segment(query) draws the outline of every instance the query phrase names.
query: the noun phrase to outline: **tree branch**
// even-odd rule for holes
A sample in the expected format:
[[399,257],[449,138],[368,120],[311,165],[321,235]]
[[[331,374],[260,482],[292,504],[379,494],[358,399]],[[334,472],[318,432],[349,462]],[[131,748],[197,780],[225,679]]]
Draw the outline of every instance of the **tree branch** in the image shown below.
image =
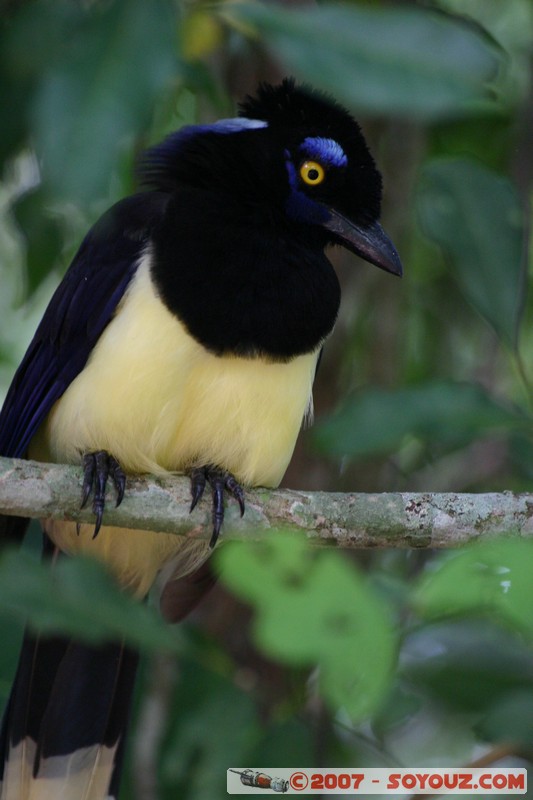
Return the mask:
[[[282,527],[294,531],[305,531],[316,544],[333,543],[343,547],[449,547],[486,535],[506,534],[533,536],[533,494],[495,493],[473,494],[399,492],[378,494],[307,492],[281,489],[277,490],[255,489],[247,492],[247,508],[244,518],[240,520],[236,504],[229,500],[224,528],[224,539],[242,539],[259,538],[269,529]],[[94,518],[90,508],[80,510],[81,468],[0,457],[0,514],[40,518],[49,517],[92,523]],[[210,503],[204,501],[189,516],[190,492],[188,479],[178,476],[128,477],[126,496],[120,508],[115,508],[113,492],[109,491],[104,520],[105,524],[210,538]]]

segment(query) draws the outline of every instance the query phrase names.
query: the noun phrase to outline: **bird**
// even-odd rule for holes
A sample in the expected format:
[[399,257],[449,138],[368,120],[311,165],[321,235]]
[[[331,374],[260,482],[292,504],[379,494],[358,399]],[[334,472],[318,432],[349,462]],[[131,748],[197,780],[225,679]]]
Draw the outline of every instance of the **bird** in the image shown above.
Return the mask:
[[[9,389],[0,416],[0,455],[83,466],[82,503],[92,502],[94,524],[42,520],[45,558],[92,555],[104,562],[124,590],[144,599],[158,576],[166,577],[160,600],[163,617],[173,622],[181,620],[215,581],[208,561],[222,530],[226,495],[244,513],[246,487],[278,487],[289,463],[301,426],[312,417],[312,387],[324,344],[334,328],[340,304],[340,284],[325,250],[337,244],[391,274],[402,276],[401,258],[381,225],[382,178],[360,128],[351,113],[329,95],[288,77],[275,85],[263,83],[240,103],[237,117],[208,124],[187,125],[145,151],[138,161],[138,191],[113,205],[88,232],[48,306]],[[138,656],[121,642],[93,646],[60,636],[48,637],[26,633],[12,691],[4,714],[0,739],[0,800],[99,800],[117,797],[129,708]],[[107,483],[120,504],[130,474],[182,472],[190,477],[192,509],[210,492],[213,523],[209,539],[110,527],[104,522]],[[3,517],[0,530],[5,541],[21,537],[25,520]]]

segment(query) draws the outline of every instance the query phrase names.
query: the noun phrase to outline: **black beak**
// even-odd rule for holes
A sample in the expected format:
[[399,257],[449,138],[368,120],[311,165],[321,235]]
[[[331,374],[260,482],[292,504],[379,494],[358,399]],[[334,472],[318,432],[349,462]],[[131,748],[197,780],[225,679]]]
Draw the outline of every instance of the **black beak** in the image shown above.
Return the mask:
[[354,223],[332,208],[328,207],[329,217],[321,226],[334,233],[338,242],[365,260],[391,273],[401,277],[403,270],[399,256],[393,244],[377,221],[364,226]]

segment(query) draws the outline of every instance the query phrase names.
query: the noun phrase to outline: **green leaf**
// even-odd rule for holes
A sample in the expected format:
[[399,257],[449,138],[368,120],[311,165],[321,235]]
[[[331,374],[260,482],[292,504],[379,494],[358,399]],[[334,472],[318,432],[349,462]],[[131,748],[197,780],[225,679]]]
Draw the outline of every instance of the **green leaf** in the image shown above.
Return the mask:
[[337,553],[326,551],[312,553],[303,538],[278,534],[260,543],[224,547],[220,553],[223,581],[240,597],[253,605],[256,610],[255,634],[258,644],[268,655],[288,664],[305,666],[320,665],[320,683],[324,696],[334,708],[343,706],[353,718],[364,718],[380,703],[389,684],[395,653],[395,639],[387,610],[382,602],[356,570]]
[[425,168],[417,199],[418,212],[424,232],[448,254],[451,270],[466,297],[478,311],[494,328],[503,341],[515,349],[525,295],[524,244],[524,215],[518,195],[509,180],[468,159],[459,158],[434,160]]
[[501,55],[496,46],[477,29],[458,18],[417,8],[362,8],[354,5],[329,3],[296,11],[279,5],[257,3],[253,5],[237,4],[224,8],[224,15],[237,25],[251,24],[259,31],[267,45],[288,69],[298,77],[334,94],[341,101],[372,113],[395,113],[428,120],[464,114],[487,95],[487,83],[496,72]]
[[521,630],[533,637],[533,583],[531,579],[531,565],[533,557],[533,542],[513,538],[508,540],[494,540],[477,543],[456,553],[443,557],[434,572],[423,577],[415,593],[415,605],[425,617],[434,618],[452,614],[480,613]]
[[24,76],[34,87],[30,108],[35,147],[42,162],[43,177],[49,189],[60,196],[86,201],[108,191],[110,176],[124,150],[150,123],[155,98],[176,78],[178,70],[176,51],[176,12],[169,0],[115,0],[83,7],[78,4],[40,0],[16,17],[8,44],[8,65],[12,74]]
[[503,741],[510,741],[523,745],[524,748],[528,748],[533,738],[533,698],[532,687],[530,685],[525,689],[509,692],[507,696],[503,697],[500,702],[495,702],[482,720],[480,725],[482,737],[489,741],[493,741],[499,744]]
[[277,764],[281,767],[297,764],[301,766],[314,764],[315,738],[315,733],[305,716],[297,713],[294,716],[275,720],[264,732],[262,737],[256,737],[253,750],[249,755],[249,763]]
[[10,693],[13,677],[15,673],[19,657],[23,631],[21,625],[14,620],[0,619],[0,640],[2,643],[0,650],[0,708],[4,708]]
[[[168,716],[169,726],[168,737],[163,749],[161,764],[162,783],[167,788],[169,797],[185,797],[197,800],[204,798],[218,798],[225,795],[227,766],[246,762],[251,743],[257,740],[260,730],[256,707],[250,694],[240,689],[228,678],[223,677],[204,667],[198,662],[186,661],[180,665],[180,680],[173,701],[172,713]],[[184,776],[193,764],[194,771],[186,788],[181,785]]]
[[148,651],[159,650],[178,651],[179,640],[176,634],[158,615],[123,591],[98,562],[79,558],[61,559],[52,569],[49,563],[40,561],[26,551],[14,552],[7,551],[0,558],[0,608],[3,616],[24,620],[31,628],[47,633],[61,633],[74,636],[81,641],[98,642],[123,638],[131,645]]
[[411,435],[434,443],[438,442],[449,448],[460,446],[488,431],[503,430],[519,425],[523,420],[516,411],[499,406],[479,385],[434,381],[419,386],[392,390],[370,389],[348,399],[340,409],[326,420],[318,424],[313,434],[313,441],[322,452],[334,455],[348,455],[359,458],[375,454],[391,452],[398,448],[406,436]]
[[24,234],[26,241],[27,289],[29,296],[33,293],[52,270],[58,259],[63,241],[61,227],[57,219],[47,212],[44,194],[41,189],[24,194],[13,206],[13,213]]
[[509,693],[526,689],[531,692],[533,685],[533,666],[530,647],[514,632],[496,625],[492,620],[482,619],[477,615],[458,619],[433,622],[418,628],[405,639],[402,649],[402,677],[408,679],[408,685],[427,690],[442,703],[464,712],[481,712],[503,698]]
[[[2,101],[0,105],[0,127],[2,131],[0,138],[0,166],[3,166],[6,161],[18,153],[26,143],[28,135],[28,111],[31,95],[30,88],[25,81],[20,80],[8,74],[0,63],[0,86],[2,86]],[[0,38],[0,48],[3,42]]]

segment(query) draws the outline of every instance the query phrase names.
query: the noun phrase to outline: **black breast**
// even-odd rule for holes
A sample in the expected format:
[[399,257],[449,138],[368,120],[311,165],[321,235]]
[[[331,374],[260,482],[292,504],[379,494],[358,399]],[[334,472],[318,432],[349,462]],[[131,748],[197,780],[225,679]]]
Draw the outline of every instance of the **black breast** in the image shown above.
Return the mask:
[[216,195],[196,190],[185,190],[176,194],[169,204],[165,217],[153,237],[153,278],[164,303],[185,325],[192,336],[212,353],[246,356],[266,355],[274,360],[284,361],[316,349],[331,331],[337,315],[340,299],[340,288],[334,271],[323,251],[323,243],[312,239],[316,235],[310,226],[293,226],[270,216],[267,206],[244,209],[227,198],[224,204]]

